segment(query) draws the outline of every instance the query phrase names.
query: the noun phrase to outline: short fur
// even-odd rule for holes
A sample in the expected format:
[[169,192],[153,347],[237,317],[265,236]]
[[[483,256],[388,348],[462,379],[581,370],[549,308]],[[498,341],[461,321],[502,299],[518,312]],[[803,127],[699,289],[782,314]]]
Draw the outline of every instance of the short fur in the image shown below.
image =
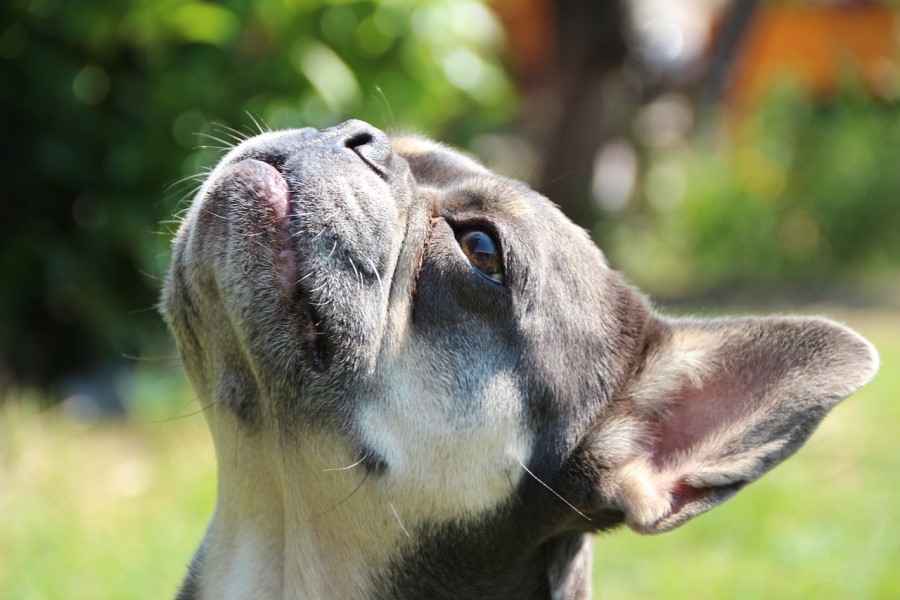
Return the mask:
[[[605,260],[599,249],[546,198],[437,143],[415,136],[390,136],[359,120],[321,131],[306,129],[262,134],[232,149],[202,186],[177,236],[161,305],[210,425],[220,467],[217,509],[178,598],[590,598],[591,533],[625,523],[642,534],[666,531],[719,504],[797,450],[832,406],[868,381],[878,368],[873,346],[842,325],[820,318],[785,317],[694,320],[661,317]],[[470,263],[456,239],[469,228],[492,235],[502,257],[504,283],[491,282]]]

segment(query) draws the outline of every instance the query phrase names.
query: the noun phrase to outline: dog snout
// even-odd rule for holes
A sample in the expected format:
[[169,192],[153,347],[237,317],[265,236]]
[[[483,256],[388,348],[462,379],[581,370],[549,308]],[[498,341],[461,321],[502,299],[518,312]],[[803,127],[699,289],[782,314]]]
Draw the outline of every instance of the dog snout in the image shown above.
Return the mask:
[[332,129],[336,135],[333,148],[337,151],[351,150],[368,166],[384,179],[388,179],[391,164],[394,154],[387,136],[384,132],[365,122],[357,120],[350,120]]
[[258,160],[281,170],[289,159],[301,152],[317,139],[320,133],[317,129],[310,127],[272,132],[266,132],[248,139],[238,146],[224,159],[222,164],[235,164],[248,159]]

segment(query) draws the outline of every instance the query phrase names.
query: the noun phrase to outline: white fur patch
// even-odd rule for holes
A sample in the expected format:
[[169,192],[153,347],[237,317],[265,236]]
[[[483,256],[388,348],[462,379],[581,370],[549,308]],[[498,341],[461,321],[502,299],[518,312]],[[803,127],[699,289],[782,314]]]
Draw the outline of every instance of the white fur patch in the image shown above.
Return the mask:
[[512,375],[503,373],[497,374],[487,381],[476,397],[458,398],[440,389],[415,363],[415,359],[407,359],[407,363],[392,370],[396,374],[391,381],[389,399],[369,403],[361,410],[358,421],[365,445],[380,455],[389,466],[380,484],[408,529],[416,519],[450,519],[476,516],[495,507],[508,498],[524,473],[520,465],[531,455],[532,435],[525,431],[523,410]]

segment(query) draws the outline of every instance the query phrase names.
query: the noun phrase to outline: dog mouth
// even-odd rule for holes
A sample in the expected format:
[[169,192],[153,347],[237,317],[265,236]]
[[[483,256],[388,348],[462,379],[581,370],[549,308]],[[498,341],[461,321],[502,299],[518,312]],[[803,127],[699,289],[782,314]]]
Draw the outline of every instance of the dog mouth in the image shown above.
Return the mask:
[[[388,314],[388,306],[401,250],[409,245],[399,235],[407,229],[415,195],[407,164],[395,154],[386,134],[360,121],[350,121],[326,130],[301,129],[260,135],[231,150],[207,181],[191,215],[186,243],[192,249],[188,259],[199,265],[210,265],[214,292],[252,357],[267,369],[278,365],[284,373],[322,373],[328,371],[367,368],[376,360]],[[196,269],[198,280],[206,269]]]
[[331,364],[331,352],[324,321],[312,297],[313,272],[298,245],[297,217],[298,211],[295,195],[280,167],[255,158],[246,158],[231,166],[229,177],[240,181],[247,194],[246,199],[255,204],[259,212],[266,216],[256,227],[266,228],[275,234],[271,236],[274,246],[271,250],[274,256],[271,262],[275,286],[287,302],[288,310],[294,313],[300,324],[299,337],[303,342],[306,363],[313,370],[320,373],[327,371]]

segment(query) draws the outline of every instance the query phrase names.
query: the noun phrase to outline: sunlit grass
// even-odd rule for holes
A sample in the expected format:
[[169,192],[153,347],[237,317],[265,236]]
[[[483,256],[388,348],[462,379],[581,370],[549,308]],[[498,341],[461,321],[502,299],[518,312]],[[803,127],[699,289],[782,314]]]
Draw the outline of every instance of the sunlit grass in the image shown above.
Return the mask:
[[211,443],[201,415],[155,423],[119,423],[91,425],[75,422],[58,409],[38,413],[26,405],[10,404],[0,414],[0,599],[124,599],[173,597],[191,555],[201,537],[214,502],[215,468]]
[[[882,370],[874,382],[834,411],[800,454],[720,508],[671,533],[650,538],[624,530],[598,538],[594,579],[595,598],[737,599],[750,598],[900,598],[900,494],[897,478],[900,463],[900,401],[900,314],[856,311],[834,314],[867,336],[881,351]],[[182,381],[154,372],[138,379],[135,392],[136,419],[124,423],[88,424],[76,422],[59,409],[37,411],[30,402],[10,401],[0,411],[0,599],[75,598],[164,598],[173,596],[213,508],[215,482],[213,449],[201,414],[171,419],[198,409]]]

